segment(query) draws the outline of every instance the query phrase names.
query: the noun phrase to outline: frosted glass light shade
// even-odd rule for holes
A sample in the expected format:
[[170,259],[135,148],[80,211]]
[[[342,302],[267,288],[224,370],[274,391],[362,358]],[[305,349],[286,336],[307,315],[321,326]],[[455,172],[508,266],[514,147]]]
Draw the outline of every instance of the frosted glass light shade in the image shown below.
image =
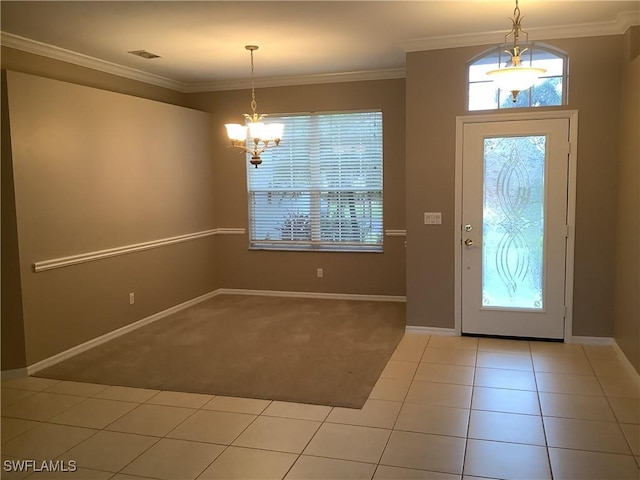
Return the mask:
[[262,122],[256,122],[250,121],[247,125],[231,124],[224,124],[227,130],[227,134],[233,146],[242,147],[247,140],[248,135],[249,141],[255,145],[256,153],[260,142],[264,142],[264,149],[266,149],[268,142],[273,142],[278,145],[282,137],[284,126],[282,123],[265,124]]
[[258,139],[260,140],[264,140],[268,139],[268,131],[264,123],[260,122],[249,122],[248,127],[250,137],[254,139],[254,141]]
[[546,72],[546,70],[542,68],[517,66],[513,66],[504,68],[492,70],[487,73],[494,81],[501,90],[512,91],[523,91],[528,89],[535,83],[539,76]]
[[268,130],[268,136],[269,140],[278,141],[282,138],[283,131],[284,127],[284,124],[280,123],[273,123],[266,125],[266,126]]
[[242,125],[238,124],[225,124],[227,131],[228,138],[233,141],[240,142],[244,142],[246,138],[247,134],[247,126]]

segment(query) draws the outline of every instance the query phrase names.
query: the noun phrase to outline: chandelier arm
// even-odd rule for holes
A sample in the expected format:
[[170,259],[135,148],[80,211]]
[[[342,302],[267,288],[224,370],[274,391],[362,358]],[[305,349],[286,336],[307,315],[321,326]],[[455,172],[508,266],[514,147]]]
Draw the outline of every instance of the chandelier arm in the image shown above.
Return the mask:
[[269,140],[265,140],[267,141],[263,141],[263,147],[257,150],[256,151],[256,156],[259,156],[265,151],[269,148]]
[[238,148],[242,150],[242,153],[248,153],[252,155],[253,156],[258,156],[263,153],[266,149],[266,147],[258,148],[257,146],[252,148],[242,144],[231,144],[233,145],[229,145],[229,147]]
[[230,148],[237,148],[241,149],[241,152],[239,153],[251,153],[250,149],[245,146],[238,144],[234,144],[227,146]]

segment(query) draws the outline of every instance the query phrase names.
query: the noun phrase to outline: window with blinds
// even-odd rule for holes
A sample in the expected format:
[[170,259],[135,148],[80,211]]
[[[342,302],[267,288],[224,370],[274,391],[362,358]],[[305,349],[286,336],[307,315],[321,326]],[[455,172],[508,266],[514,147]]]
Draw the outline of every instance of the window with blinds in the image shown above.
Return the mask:
[[262,153],[263,162],[258,169],[248,167],[248,190],[250,247],[256,249],[375,251],[381,253],[383,246],[383,166],[382,111],[368,111],[277,116],[269,116],[267,121],[284,123],[283,140],[279,146]]

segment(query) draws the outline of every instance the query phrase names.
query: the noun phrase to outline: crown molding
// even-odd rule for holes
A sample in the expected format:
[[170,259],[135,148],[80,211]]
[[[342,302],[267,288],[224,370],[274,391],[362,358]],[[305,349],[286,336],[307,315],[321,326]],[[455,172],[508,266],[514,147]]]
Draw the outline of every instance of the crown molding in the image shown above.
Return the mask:
[[[188,84],[113,63],[9,33],[0,31],[0,43],[4,46],[77,65],[139,81],[185,93],[212,91],[235,90],[251,87],[251,81],[247,79],[194,83]],[[255,80],[255,87],[270,87],[344,82],[404,78],[406,73],[404,68],[378,70],[278,77],[259,78]]]
[[[184,93],[232,90],[251,88],[251,82],[247,79],[192,83],[186,83],[117,64],[6,32],[0,32],[0,43],[5,46],[30,53],[162,87]],[[624,34],[630,26],[640,25],[640,12],[636,11],[620,12],[615,21],[548,27],[528,28],[530,35],[537,40]],[[398,68],[364,71],[279,77],[256,78],[255,87],[272,87],[392,79],[405,78],[406,72],[404,67]],[[504,39],[504,30],[474,34],[465,34],[424,38],[401,42],[399,46],[406,52],[411,52],[501,43]]]
[[[260,88],[332,83],[378,80],[405,78],[406,74],[406,70],[403,66],[402,68],[336,73],[289,76],[283,77],[264,77],[255,79],[255,86]],[[209,82],[188,84],[185,89],[186,92],[199,92],[233,90],[251,88],[251,79],[237,79]]]
[[[535,40],[548,39],[575,38],[595,36],[614,35],[624,34],[631,26],[640,25],[640,11],[628,11],[619,13],[615,20],[602,22],[571,25],[564,25],[552,27],[538,27],[528,28],[527,31]],[[494,31],[475,34],[466,34],[423,38],[401,42],[400,46],[406,53],[421,51],[473,46],[500,43],[504,40],[505,31]]]
[[84,67],[166,88],[179,91],[184,91],[185,84],[174,80],[110,62],[62,48],[40,42],[27,38],[5,32],[0,32],[0,43],[4,46],[53,59],[62,61]]

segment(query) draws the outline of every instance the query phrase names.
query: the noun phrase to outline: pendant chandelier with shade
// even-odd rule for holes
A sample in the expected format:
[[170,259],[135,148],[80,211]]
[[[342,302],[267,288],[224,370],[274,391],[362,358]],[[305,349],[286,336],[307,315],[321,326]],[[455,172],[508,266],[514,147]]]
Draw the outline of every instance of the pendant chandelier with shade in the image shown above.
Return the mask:
[[521,49],[520,40],[521,33],[525,36],[525,44],[528,44],[528,33],[521,29],[521,15],[517,0],[512,20],[513,24],[511,31],[505,35],[505,47],[508,43],[509,37],[513,36],[513,47],[504,50],[510,57],[510,65],[487,72],[501,90],[511,91],[513,103],[517,101],[517,97],[520,92],[528,89],[535,83],[539,76],[545,73],[547,69],[522,65],[521,56],[528,48]]
[[265,115],[260,115],[256,112],[257,106],[255,94],[254,73],[254,61],[253,54],[259,47],[255,45],[248,45],[244,48],[250,51],[251,61],[251,114],[244,114],[246,121],[244,125],[238,124],[226,124],[227,135],[233,147],[237,147],[243,150],[251,156],[250,163],[257,168],[262,162],[261,155],[264,151],[273,146],[278,146],[281,141],[284,125],[280,123],[265,124],[262,120]]

